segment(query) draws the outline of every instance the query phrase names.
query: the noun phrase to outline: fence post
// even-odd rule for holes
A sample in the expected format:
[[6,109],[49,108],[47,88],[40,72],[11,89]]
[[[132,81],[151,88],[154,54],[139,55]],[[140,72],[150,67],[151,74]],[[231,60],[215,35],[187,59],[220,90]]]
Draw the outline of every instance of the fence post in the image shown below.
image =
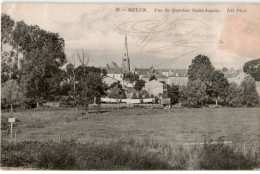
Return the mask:
[[11,122],[11,126],[10,135],[11,136],[10,139],[12,143],[13,141],[13,134],[12,136],[13,132],[12,130],[13,128],[13,122]]
[[14,141],[16,145],[16,139],[17,141],[16,137],[17,139],[17,134],[15,130],[15,141]]

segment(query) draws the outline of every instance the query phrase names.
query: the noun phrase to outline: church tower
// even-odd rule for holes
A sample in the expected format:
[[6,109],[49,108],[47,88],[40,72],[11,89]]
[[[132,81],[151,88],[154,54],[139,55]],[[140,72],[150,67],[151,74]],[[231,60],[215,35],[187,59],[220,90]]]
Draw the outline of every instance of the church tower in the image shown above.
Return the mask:
[[123,73],[127,73],[130,72],[130,60],[128,54],[127,38],[127,37],[125,34],[125,45],[123,58],[122,63],[122,69]]

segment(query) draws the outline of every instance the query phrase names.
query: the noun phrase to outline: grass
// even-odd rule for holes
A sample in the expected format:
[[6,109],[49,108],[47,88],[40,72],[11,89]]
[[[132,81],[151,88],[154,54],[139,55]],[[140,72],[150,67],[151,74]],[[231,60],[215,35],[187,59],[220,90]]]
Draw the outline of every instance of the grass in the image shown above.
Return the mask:
[[222,145],[224,144],[220,140],[218,144],[205,143],[203,147],[194,147],[190,149],[186,149],[182,145],[174,148],[166,144],[163,144],[147,139],[143,141],[139,141],[132,139],[126,140],[113,141],[108,143],[90,143],[82,144],[75,141],[63,141],[59,143],[51,142],[22,142],[15,144],[11,144],[6,142],[2,143],[2,153],[1,160],[3,166],[12,167],[21,167],[39,169],[64,170],[182,170],[201,169],[214,170],[249,169],[256,168],[258,156],[255,154],[248,153],[247,155],[235,150],[231,147]]
[[[172,145],[197,142],[199,143],[204,141],[204,139],[216,139],[222,135],[227,141],[231,141],[235,144],[249,148],[249,145],[257,145],[259,138],[259,108],[211,108],[189,109],[176,109],[168,110],[150,109],[134,108],[132,109],[122,109],[100,114],[92,113],[88,115],[82,114],[75,116],[73,109],[55,110],[40,110],[20,112],[13,113],[15,117],[21,121],[14,125],[18,141],[30,140],[42,141],[49,140],[58,141],[60,135],[62,139],[69,139],[74,138],[82,142],[86,142],[105,139],[107,141],[118,139],[128,139],[131,137],[141,140],[145,138],[153,139],[159,142],[164,142]],[[7,141],[10,136],[7,129],[2,131],[2,138]],[[2,122],[7,121],[8,113],[2,113]],[[9,124],[6,122],[5,127]]]
[[[100,114],[92,113],[85,115],[81,109],[76,116],[73,109],[39,109],[17,112],[14,113],[14,117],[20,121],[14,124],[14,132],[17,132],[17,142],[32,141],[37,141],[37,145],[46,147],[45,149],[50,146],[50,141],[58,142],[64,140],[74,139],[78,142],[88,144],[81,148],[87,148],[96,153],[99,151],[110,153],[110,151],[127,159],[132,155],[141,160],[159,159],[159,163],[155,164],[160,168],[150,167],[152,169],[247,169],[251,169],[255,164],[255,155],[258,151],[259,133],[259,108],[209,108],[191,109],[185,108],[168,110],[160,109],[128,108],[129,109],[115,110]],[[213,146],[209,146],[209,150],[191,146],[187,147],[181,145],[185,143],[200,143],[204,141],[218,140],[218,137],[223,137],[227,141],[232,141],[232,149]],[[10,157],[17,156],[17,160],[14,164],[24,163],[22,159],[26,154],[39,155],[38,151],[31,151],[30,147],[36,144],[28,145],[33,142],[27,142],[28,149],[23,152],[17,152],[10,153]],[[111,159],[119,160],[117,157],[109,156],[109,160],[104,161],[104,167],[94,163],[92,167],[86,167],[86,164],[79,164],[73,169],[109,169]],[[8,126],[7,118],[10,117],[9,113],[2,112],[1,124],[6,128],[2,130],[2,141],[9,140],[10,136]],[[116,165],[112,169],[143,169],[139,166],[129,165]],[[47,150],[51,156],[46,159],[56,159],[59,155],[54,158],[55,153]],[[44,166],[39,166],[33,163],[33,166],[46,168],[57,169],[56,167],[47,167],[53,163]],[[24,162],[28,163],[36,160],[28,156]],[[246,165],[239,165],[242,163],[236,159],[240,159]],[[153,161],[150,161],[148,165],[153,166]],[[95,152],[96,144],[99,150]],[[237,165],[233,164],[232,161],[236,161]],[[61,145],[53,145],[58,148]],[[83,156],[82,159],[89,158]],[[93,161],[98,160],[93,157]],[[116,153],[117,149],[120,154]]]

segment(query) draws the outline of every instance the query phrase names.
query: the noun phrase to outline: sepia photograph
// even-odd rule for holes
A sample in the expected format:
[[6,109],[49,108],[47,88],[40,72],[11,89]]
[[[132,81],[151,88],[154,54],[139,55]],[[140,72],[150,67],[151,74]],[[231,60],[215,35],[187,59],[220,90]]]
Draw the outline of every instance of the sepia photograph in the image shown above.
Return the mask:
[[167,3],[149,4],[127,3],[118,4],[59,3],[1,3],[1,154],[0,169],[6,171],[38,171],[43,170],[94,171],[193,170],[260,170],[260,4],[256,3],[231,4],[223,3],[214,4],[204,3],[195,4],[187,3]]

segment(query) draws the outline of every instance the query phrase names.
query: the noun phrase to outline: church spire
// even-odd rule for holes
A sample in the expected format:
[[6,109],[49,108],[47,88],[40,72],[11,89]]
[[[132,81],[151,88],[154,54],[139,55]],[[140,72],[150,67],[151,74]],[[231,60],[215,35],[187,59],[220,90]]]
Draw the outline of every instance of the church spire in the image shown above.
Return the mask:
[[127,37],[125,33],[125,50],[124,57],[127,58],[128,58],[128,50],[127,41]]
[[130,60],[128,54],[128,48],[127,41],[127,37],[125,34],[125,43],[124,54],[122,62],[122,69],[124,73],[126,73],[130,72]]

